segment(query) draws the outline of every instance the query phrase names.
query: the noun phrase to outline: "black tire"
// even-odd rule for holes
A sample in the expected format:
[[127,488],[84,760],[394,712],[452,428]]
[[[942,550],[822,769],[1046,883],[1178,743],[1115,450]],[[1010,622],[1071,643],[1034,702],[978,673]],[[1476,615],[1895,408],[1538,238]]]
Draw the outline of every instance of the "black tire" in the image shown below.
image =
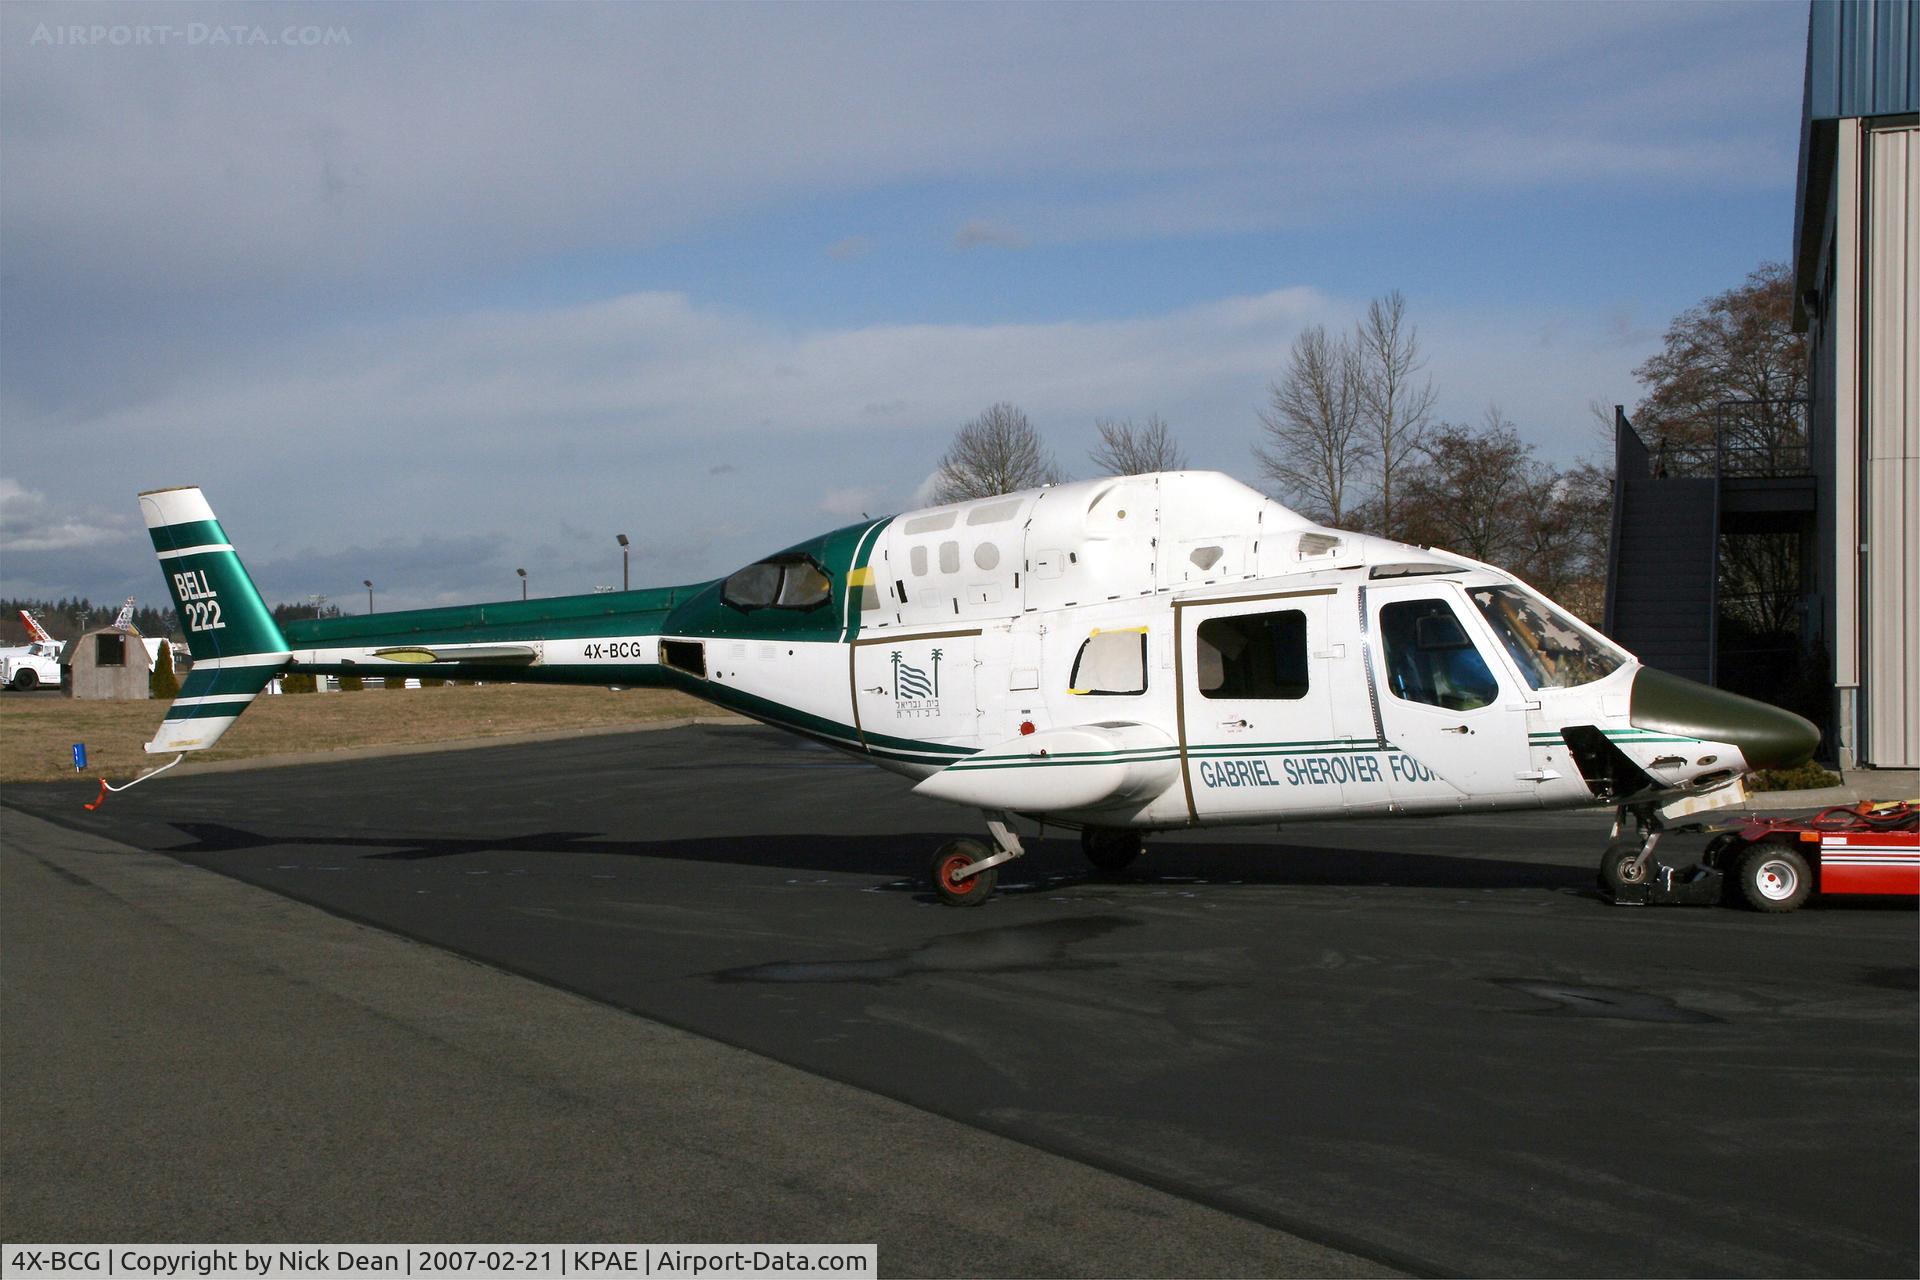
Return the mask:
[[950,841],[938,850],[932,862],[931,877],[935,892],[946,906],[973,907],[983,903],[994,893],[999,870],[997,866],[960,880],[952,879],[953,873],[989,856],[989,848],[980,842],[964,838]]
[[1622,839],[1609,844],[1599,864],[1598,883],[1601,890],[1611,896],[1618,896],[1624,888],[1642,886],[1647,882],[1650,864],[1635,868],[1634,861],[1640,849],[1640,841],[1633,839]]
[[15,691],[27,692],[35,690],[39,684],[39,678],[36,671],[29,669],[23,669],[15,673],[10,686]]
[[1795,910],[1805,903],[1813,891],[1813,873],[1809,863],[1793,844],[1778,840],[1766,840],[1755,845],[1740,862],[1737,883],[1742,899],[1755,910],[1770,913],[1783,913]]
[[1113,874],[1123,871],[1141,855],[1145,843],[1140,832],[1120,829],[1088,827],[1082,830],[1081,841],[1083,853],[1091,865],[1102,873]]

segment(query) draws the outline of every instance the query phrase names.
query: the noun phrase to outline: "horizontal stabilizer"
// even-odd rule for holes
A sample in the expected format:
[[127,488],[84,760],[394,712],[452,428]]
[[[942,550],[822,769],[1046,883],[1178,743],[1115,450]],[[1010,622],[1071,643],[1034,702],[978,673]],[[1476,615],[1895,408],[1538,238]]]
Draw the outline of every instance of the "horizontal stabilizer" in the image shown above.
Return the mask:
[[954,763],[921,782],[914,790],[919,794],[968,806],[1033,813],[1061,813],[1140,805],[1159,795],[1179,777],[1179,752],[1172,738],[1162,729],[1133,722],[1103,722],[1026,734]]
[[538,651],[532,646],[519,644],[475,644],[468,645],[406,646],[374,649],[372,656],[383,660],[411,664],[450,663],[519,666],[531,665],[538,657]]

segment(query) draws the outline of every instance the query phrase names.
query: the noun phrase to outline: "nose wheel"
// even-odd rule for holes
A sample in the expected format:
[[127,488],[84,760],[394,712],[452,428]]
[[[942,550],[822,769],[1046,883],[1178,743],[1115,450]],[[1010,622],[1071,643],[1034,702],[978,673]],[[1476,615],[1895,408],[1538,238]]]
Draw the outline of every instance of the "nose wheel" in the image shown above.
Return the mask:
[[[1597,878],[1600,891],[1616,905],[1646,905],[1655,898],[1656,879],[1663,871],[1652,857],[1664,831],[1658,813],[1650,806],[1637,806],[1630,811],[1624,807],[1617,811],[1611,840],[1600,861]],[[1665,872],[1666,878],[1671,881],[1671,872]]]

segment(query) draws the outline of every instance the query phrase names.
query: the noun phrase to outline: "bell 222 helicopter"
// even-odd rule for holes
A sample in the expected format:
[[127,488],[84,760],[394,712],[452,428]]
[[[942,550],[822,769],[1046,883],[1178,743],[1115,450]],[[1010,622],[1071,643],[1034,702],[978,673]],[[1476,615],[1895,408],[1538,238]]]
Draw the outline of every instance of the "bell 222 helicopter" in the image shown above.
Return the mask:
[[1645,881],[1660,831],[1678,816],[1741,801],[1745,774],[1810,758],[1819,734],[1800,716],[1649,668],[1506,572],[1454,554],[1321,527],[1223,474],[1187,471],[1076,482],[869,520],[805,541],[717,580],[687,586],[275,623],[199,488],[156,489],[139,499],[195,663],[147,751],[178,754],[211,746],[277,674],[414,674],[531,683],[672,687],[915,779],[917,793],[983,811],[992,845],[959,838],[936,851],[932,884],[945,903],[977,906],[993,893],[1000,867],[1024,853],[1012,816],[1078,829],[1089,861],[1108,872],[1132,862],[1149,831],[1294,820],[1615,805],[1619,814],[1600,874],[1612,886]]

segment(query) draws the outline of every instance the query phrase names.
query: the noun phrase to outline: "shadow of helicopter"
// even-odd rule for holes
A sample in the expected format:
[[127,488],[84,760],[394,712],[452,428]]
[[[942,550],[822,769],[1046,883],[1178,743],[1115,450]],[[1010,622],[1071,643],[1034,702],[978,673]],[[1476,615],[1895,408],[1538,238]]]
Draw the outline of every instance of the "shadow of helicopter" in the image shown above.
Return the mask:
[[[344,835],[263,832],[219,823],[177,821],[168,824],[186,839],[155,851],[187,859],[279,848],[334,849],[353,852],[369,863],[414,862],[482,854],[515,853],[556,857],[605,856],[756,866],[803,873],[834,873],[908,879],[897,888],[920,888],[922,862],[950,835],[943,833],[842,834],[838,833],[772,833],[655,840],[618,839],[597,832],[564,830],[475,836],[446,836],[411,833]],[[1141,860],[1122,873],[1099,873],[1086,866],[1073,839],[1029,840],[1030,856],[1000,884],[1003,893],[1091,884],[1222,884],[1518,890],[1591,887],[1594,873],[1589,868],[1515,859],[1380,849],[1333,848],[1282,842],[1257,844],[1185,843],[1173,837],[1152,841]]]

